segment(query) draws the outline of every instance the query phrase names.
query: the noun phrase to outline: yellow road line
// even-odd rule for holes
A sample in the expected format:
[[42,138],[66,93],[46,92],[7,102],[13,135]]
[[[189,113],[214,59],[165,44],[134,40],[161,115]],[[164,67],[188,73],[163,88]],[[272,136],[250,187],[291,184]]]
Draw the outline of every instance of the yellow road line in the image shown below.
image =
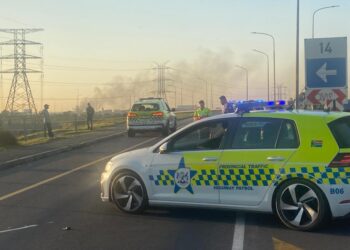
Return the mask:
[[274,249],[277,250],[301,250],[303,249],[292,244],[287,242],[274,237],[272,237],[273,242],[274,246]]
[[[93,165],[103,161],[107,159],[109,159],[117,154],[117,153],[114,153],[91,162],[80,166],[71,170],[65,172],[52,177],[36,183],[26,187],[13,192],[0,197],[0,201],[2,201],[12,197],[30,190],[63,177],[70,174],[75,172]],[[125,149],[119,152],[118,151],[118,154],[137,148],[137,147],[157,139],[158,138],[152,138]]]

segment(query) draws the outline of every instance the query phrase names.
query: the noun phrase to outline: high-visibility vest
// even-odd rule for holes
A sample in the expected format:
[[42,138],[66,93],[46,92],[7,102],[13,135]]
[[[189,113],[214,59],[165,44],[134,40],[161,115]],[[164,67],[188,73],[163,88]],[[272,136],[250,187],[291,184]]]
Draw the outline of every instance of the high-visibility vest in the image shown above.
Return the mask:
[[211,112],[209,108],[202,108],[204,109],[199,108],[194,112],[193,119],[195,120],[199,120],[206,117],[209,117]]

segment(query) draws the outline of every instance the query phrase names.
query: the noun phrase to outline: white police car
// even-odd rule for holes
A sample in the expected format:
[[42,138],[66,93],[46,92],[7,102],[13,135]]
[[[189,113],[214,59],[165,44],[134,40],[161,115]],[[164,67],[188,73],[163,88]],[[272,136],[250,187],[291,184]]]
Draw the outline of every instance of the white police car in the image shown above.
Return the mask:
[[298,230],[310,230],[316,228],[332,217],[342,217],[350,215],[350,115],[346,113],[290,111],[263,111],[239,115],[235,114],[220,115],[193,123],[180,130],[151,147],[120,154],[109,161],[101,177],[101,197],[103,201],[110,201],[123,211],[131,213],[139,213],[149,205],[184,206],[235,209],[275,213],[282,223],[290,228]]

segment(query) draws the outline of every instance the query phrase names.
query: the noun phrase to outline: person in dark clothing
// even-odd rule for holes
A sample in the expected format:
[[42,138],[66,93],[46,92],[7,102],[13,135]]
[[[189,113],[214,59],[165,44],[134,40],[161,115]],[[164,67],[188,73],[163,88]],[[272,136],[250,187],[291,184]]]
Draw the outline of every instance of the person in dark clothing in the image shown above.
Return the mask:
[[235,111],[235,107],[234,109],[233,103],[228,102],[225,96],[220,96],[220,102],[223,106],[222,109],[222,113],[234,113]]
[[87,129],[88,129],[92,130],[93,128],[93,117],[95,112],[93,107],[92,107],[90,103],[88,103],[88,105],[86,109],[87,117]]
[[54,135],[52,131],[52,128],[50,116],[48,110],[50,105],[46,104],[45,103],[44,108],[41,113],[43,115],[44,131],[44,136],[46,137],[47,133],[49,137],[52,138],[54,137]]

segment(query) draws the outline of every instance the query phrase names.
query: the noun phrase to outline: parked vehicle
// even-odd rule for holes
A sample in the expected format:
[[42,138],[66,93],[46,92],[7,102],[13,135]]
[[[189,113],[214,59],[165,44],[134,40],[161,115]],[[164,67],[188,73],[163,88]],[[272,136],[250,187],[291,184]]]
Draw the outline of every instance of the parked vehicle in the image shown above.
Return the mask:
[[160,131],[165,137],[171,133],[176,131],[177,125],[176,117],[175,112],[174,114],[175,109],[170,109],[168,105],[164,99],[160,98],[143,98],[138,101],[134,103],[131,109],[128,113],[127,118],[127,129],[129,137],[134,137],[136,133],[148,131]]
[[273,212],[285,226],[298,230],[311,230],[334,218],[350,216],[350,114],[343,112],[274,111],[260,111],[241,114],[225,114],[207,118],[191,124],[164,139],[155,145],[148,148],[128,152],[114,157],[107,165],[101,177],[102,200],[114,202],[120,210],[131,213],[141,212],[149,205],[184,206],[234,209],[265,212]]

